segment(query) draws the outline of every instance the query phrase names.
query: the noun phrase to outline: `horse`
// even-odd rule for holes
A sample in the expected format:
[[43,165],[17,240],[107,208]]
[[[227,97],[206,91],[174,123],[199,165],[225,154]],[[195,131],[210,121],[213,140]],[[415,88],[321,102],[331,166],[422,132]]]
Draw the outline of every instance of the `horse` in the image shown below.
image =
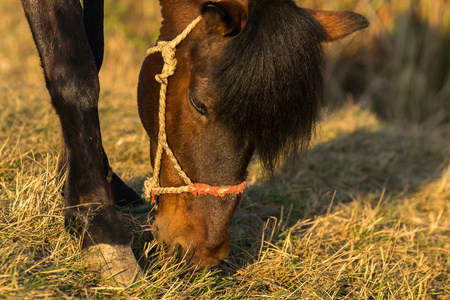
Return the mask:
[[[171,252],[182,251],[190,263],[203,267],[214,266],[228,256],[231,219],[241,200],[242,192],[246,185],[246,168],[256,152],[268,173],[273,173],[281,157],[306,150],[315,126],[323,97],[323,70],[324,64],[323,43],[338,40],[369,25],[365,17],[353,12],[333,12],[301,8],[291,0],[159,0],[163,19],[157,45],[149,51],[143,62],[138,83],[138,112],[150,141],[150,160],[155,174],[146,186],[148,195],[159,203],[152,229],[153,237]],[[63,142],[58,171],[66,174],[64,189],[66,225],[78,232],[89,269],[119,284],[128,285],[141,278],[143,273],[132,252],[130,236],[118,218],[114,205],[141,205],[143,200],[112,171],[102,145],[98,114],[99,84],[98,75],[103,59],[103,0],[21,0],[40,57],[46,84],[52,103],[61,123]]]

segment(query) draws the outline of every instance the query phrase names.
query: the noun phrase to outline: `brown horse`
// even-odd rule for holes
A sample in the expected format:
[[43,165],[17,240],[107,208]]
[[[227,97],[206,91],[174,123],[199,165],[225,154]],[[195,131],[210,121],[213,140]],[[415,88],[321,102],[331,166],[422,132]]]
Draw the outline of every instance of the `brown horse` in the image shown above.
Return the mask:
[[[182,249],[191,263],[201,266],[213,266],[228,255],[230,223],[239,202],[247,166],[253,154],[257,153],[268,172],[273,172],[279,157],[307,149],[322,99],[323,63],[322,43],[341,38],[369,25],[364,17],[352,12],[328,12],[299,8],[292,0],[160,0],[163,18],[159,41],[171,41],[188,28],[190,33],[165,48],[165,43],[159,43],[155,51],[162,50],[165,59],[158,53],[151,54],[144,61],[139,79],[138,102],[141,120],[150,138],[150,154],[155,176],[149,187],[152,194],[160,194],[153,229],[153,236],[170,250]],[[97,107],[99,87],[97,73],[101,66],[103,51],[103,0],[80,1],[76,0],[21,0],[40,54],[48,89],[54,106],[60,118],[67,153],[68,171],[64,195],[67,207],[66,222],[81,233],[83,247],[87,252],[90,266],[118,282],[128,284],[141,275],[141,271],[131,251],[129,235],[120,223],[114,210],[114,199],[132,203],[137,198],[111,170],[101,144]]]
[[[174,75],[168,78],[166,122],[167,140],[183,170],[193,182],[217,186],[233,186],[242,182],[252,154],[256,151],[267,169],[272,171],[280,154],[305,148],[310,138],[322,96],[322,72],[323,60],[321,43],[334,40],[367,26],[367,21],[359,15],[348,12],[332,13],[298,8],[292,1],[276,0],[228,1],[167,1],[161,0],[163,19],[159,41],[171,41],[201,14],[202,20],[179,45],[176,50],[177,67]],[[160,195],[158,203],[158,210],[153,228],[153,236],[162,244],[168,245],[174,249],[180,246],[190,252],[191,262],[207,266],[215,265],[229,254],[230,223],[237,204],[237,197],[233,194],[220,197],[213,195],[196,195],[190,193]],[[138,93],[139,110],[142,122],[150,137],[151,158],[154,165],[158,141],[159,125],[158,104],[160,87],[154,76],[162,71],[163,63],[159,53],[148,56],[141,69]],[[161,185],[168,187],[184,186],[185,183],[166,154],[163,155],[161,171]]]

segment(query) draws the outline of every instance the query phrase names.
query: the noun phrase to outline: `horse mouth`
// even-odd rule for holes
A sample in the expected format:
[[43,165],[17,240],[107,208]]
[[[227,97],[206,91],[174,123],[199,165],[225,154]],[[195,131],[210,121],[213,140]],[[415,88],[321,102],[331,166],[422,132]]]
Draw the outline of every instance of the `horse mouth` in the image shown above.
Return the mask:
[[167,245],[164,241],[158,242],[164,250],[165,249],[166,253],[165,257],[168,258],[173,259],[179,263],[183,263],[198,271],[204,268],[216,267],[220,262],[222,260],[217,257],[213,256],[200,256],[202,250],[194,248],[192,245],[182,245],[179,243],[175,243],[171,245]]

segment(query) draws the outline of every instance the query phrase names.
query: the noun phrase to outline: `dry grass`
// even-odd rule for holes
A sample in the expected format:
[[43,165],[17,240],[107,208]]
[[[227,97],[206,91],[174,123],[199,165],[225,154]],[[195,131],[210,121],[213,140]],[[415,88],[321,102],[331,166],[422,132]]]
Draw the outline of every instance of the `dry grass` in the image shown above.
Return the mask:
[[331,10],[343,10],[352,9],[366,16],[372,25],[362,34],[354,36],[332,46],[331,60],[329,65],[328,84],[329,104],[337,106],[346,102],[349,96],[366,107],[372,109],[384,119],[398,123],[414,122],[427,126],[448,123],[450,119],[450,57],[447,52],[450,47],[450,1],[446,0],[433,1],[429,0],[388,1],[384,0],[356,0],[334,1],[322,0],[318,1],[300,1],[303,6],[319,7]]
[[[406,126],[380,120],[380,111],[376,109],[377,93],[385,94],[387,100],[409,98],[399,89],[388,95],[385,89],[375,89],[376,81],[391,81],[381,73],[366,73],[369,60],[360,58],[364,49],[356,51],[351,59],[366,61],[360,78],[366,80],[373,76],[369,87],[353,93],[356,104],[346,104],[325,114],[310,153],[295,165],[283,166],[271,182],[265,180],[256,161],[251,164],[251,186],[232,224],[231,256],[217,269],[194,273],[170,259],[163,259],[153,242],[147,239],[146,227],[127,214],[120,215],[135,237],[135,253],[147,271],[146,280],[124,290],[104,287],[94,275],[85,272],[78,242],[64,230],[62,201],[54,176],[59,138],[58,121],[50,105],[33,43],[18,1],[0,1],[0,11],[7,12],[2,19],[0,53],[0,298],[28,299],[51,298],[69,299],[74,298],[253,299],[257,298],[288,299],[450,299],[450,128],[444,117],[435,122],[410,123]],[[151,18],[158,9],[154,2],[122,1],[123,6],[114,0],[108,8],[116,16],[106,24],[107,40],[105,64],[101,74],[102,90],[100,109],[105,147],[117,172],[136,190],[141,189],[145,177],[149,175],[148,142],[137,115],[135,90],[140,63],[147,46],[152,44],[157,26]],[[346,56],[350,46],[346,42],[333,47],[330,74],[331,91],[344,88],[351,72],[358,71]],[[359,3],[360,13],[383,2],[372,1],[370,7],[361,2],[343,1],[348,6]],[[429,22],[448,30],[448,17],[441,20],[429,17]],[[411,114],[397,102],[391,117]],[[372,26],[377,15],[382,20],[396,19],[392,11],[383,18],[381,14],[371,15]],[[388,39],[397,28],[384,25]],[[444,111],[449,100],[432,104]],[[337,95],[330,102],[340,102],[340,93],[329,93]],[[442,96],[449,87],[448,82],[443,85]],[[431,1],[420,1],[419,5],[431,5]],[[446,1],[434,1],[435,5],[445,5]],[[380,68],[386,67],[373,57]],[[352,40],[357,43],[363,34]]]

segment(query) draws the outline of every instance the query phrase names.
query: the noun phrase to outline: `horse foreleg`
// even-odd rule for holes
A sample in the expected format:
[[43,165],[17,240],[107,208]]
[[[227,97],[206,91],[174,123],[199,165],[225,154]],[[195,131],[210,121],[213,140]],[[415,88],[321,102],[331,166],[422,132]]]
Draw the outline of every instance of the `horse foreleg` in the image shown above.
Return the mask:
[[[103,0],[96,0],[94,1],[84,1],[83,18],[84,28],[88,42],[96,64],[98,73],[102,65],[104,49],[103,22],[104,12],[104,5]],[[139,196],[118,177],[113,171],[110,165],[106,154],[102,148],[103,154],[102,152],[105,175],[109,183],[113,189],[114,195],[115,203],[122,207],[129,206],[138,206],[142,205],[146,202]],[[66,147],[63,138],[60,149],[61,148],[58,165],[58,173],[61,176],[65,174],[67,162]]]
[[119,220],[114,209],[114,199],[113,192],[106,179],[103,153],[98,115],[99,82],[97,73],[98,69],[84,29],[80,3],[78,0],[21,0],[40,56],[48,90],[54,107],[59,117],[67,153],[67,177],[65,186],[66,222],[70,226],[78,226],[81,237],[82,248],[88,252],[88,265],[100,271],[103,277],[109,277],[122,284],[129,284],[142,273],[131,250],[131,238]]
[[[109,183],[113,190],[115,204],[116,204],[122,207],[138,207],[145,204],[144,200],[134,192],[134,190],[129,187],[123,182],[119,176],[114,173],[110,165],[106,154],[102,148],[102,153],[104,169],[104,175]],[[67,150],[65,142],[63,136],[60,145],[60,150],[58,158],[57,173],[58,183],[61,182],[66,174],[68,161],[67,160]],[[62,185],[63,189],[64,191],[64,185]],[[64,194],[63,190],[62,192],[63,196]]]

